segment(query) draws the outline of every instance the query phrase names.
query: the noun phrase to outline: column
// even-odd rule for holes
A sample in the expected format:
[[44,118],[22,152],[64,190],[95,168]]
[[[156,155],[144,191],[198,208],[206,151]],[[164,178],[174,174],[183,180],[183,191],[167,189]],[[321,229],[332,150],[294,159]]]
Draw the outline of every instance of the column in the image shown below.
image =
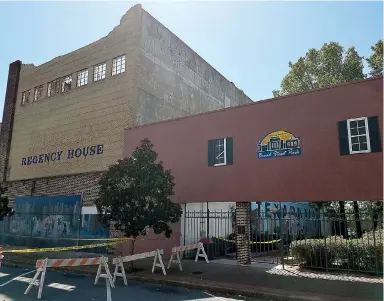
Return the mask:
[[236,202],[236,234],[237,256],[237,260],[238,264],[242,265],[246,265],[251,264],[251,260],[250,237],[250,208],[251,202]]

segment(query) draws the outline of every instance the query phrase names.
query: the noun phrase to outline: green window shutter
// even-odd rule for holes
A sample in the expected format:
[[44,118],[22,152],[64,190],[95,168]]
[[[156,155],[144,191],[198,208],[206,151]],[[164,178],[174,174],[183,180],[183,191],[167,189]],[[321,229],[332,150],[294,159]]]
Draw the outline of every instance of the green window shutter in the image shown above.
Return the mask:
[[233,163],[233,138],[231,137],[227,137],[226,140],[226,164],[228,165],[232,165]]
[[378,117],[376,116],[371,116],[373,117],[368,117],[368,121],[369,133],[370,138],[371,152],[381,152],[382,150],[381,143],[381,139],[379,125]]
[[215,161],[214,154],[214,140],[209,140],[208,143],[208,166],[214,166]]
[[339,147],[340,155],[348,155],[350,154],[349,147],[349,142],[347,124],[347,120],[338,122],[338,127],[339,143]]

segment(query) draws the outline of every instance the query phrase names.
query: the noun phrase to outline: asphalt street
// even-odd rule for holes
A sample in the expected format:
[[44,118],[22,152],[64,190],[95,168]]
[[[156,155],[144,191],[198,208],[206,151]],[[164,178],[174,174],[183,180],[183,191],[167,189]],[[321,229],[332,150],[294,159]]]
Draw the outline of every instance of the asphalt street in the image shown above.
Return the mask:
[[[184,288],[150,284],[130,281],[126,287],[121,280],[116,283],[116,287],[111,290],[112,301],[185,301],[237,301],[250,300],[243,297],[227,297],[200,291],[189,290]],[[52,271],[48,269],[45,279],[42,300],[51,301],[77,300],[86,301],[107,301],[107,291],[105,283],[105,279],[100,279],[98,285],[93,286],[94,277],[69,274]],[[22,301],[37,300],[38,287],[34,286],[26,296],[24,292],[28,286],[28,282],[32,279],[35,273],[33,269],[16,268],[3,266],[0,270],[0,301]],[[253,299],[251,301],[261,301]]]

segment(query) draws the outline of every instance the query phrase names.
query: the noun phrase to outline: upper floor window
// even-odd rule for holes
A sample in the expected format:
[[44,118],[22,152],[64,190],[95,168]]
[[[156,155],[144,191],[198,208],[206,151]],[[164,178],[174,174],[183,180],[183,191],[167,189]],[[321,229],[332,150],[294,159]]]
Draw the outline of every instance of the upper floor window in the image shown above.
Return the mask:
[[226,138],[222,138],[211,140],[208,141],[208,165],[210,166],[214,166],[229,165],[233,164],[233,139],[232,137],[228,137]]
[[47,88],[47,96],[50,97],[61,92],[61,79],[59,78],[60,79],[55,79],[55,80],[48,83]]
[[70,90],[71,90],[72,80],[72,75],[68,75],[68,76],[63,77],[61,83],[61,92],[66,92]]
[[86,85],[88,82],[88,69],[86,69],[79,71],[77,74],[77,85],[78,87]]
[[121,57],[114,58],[112,62],[112,76],[125,72],[125,56],[119,56]]
[[22,93],[21,105],[25,105],[25,104],[29,103],[30,94],[30,90],[28,90]]
[[368,127],[368,119],[365,117],[361,118],[347,120],[349,143],[350,153],[352,154],[357,153],[370,152],[369,130]]
[[34,88],[34,94],[33,101],[39,101],[37,100],[41,99],[43,90],[43,85],[41,85]]
[[340,154],[343,155],[364,153],[377,152],[381,152],[381,143],[378,118],[376,115],[372,117],[363,117],[345,120],[338,123],[339,131],[339,140]]
[[106,63],[104,63],[94,66],[94,76],[93,81],[98,81],[104,79],[106,76]]

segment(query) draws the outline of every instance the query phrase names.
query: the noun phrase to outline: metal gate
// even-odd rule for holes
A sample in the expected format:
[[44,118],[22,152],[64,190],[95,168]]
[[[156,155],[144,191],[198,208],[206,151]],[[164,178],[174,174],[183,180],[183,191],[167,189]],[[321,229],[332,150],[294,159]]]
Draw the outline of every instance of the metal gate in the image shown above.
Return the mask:
[[[236,248],[234,231],[235,229],[235,208],[227,211],[208,210],[202,211],[186,211],[184,214],[184,226],[183,233],[184,245],[195,244],[193,243],[202,242],[205,246],[209,259],[224,257],[236,259]],[[194,251],[185,252],[185,257],[193,257],[195,253]]]

